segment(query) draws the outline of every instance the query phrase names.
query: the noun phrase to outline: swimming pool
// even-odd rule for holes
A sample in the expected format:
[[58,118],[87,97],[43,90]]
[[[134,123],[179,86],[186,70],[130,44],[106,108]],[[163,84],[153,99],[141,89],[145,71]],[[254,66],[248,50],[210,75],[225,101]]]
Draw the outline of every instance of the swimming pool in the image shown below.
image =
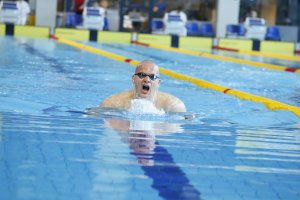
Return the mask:
[[[162,75],[162,83],[161,90],[174,94],[185,102],[188,112],[198,116],[192,120],[183,120],[177,115],[156,116],[150,115],[129,115],[108,110],[100,111],[99,116],[88,115],[85,109],[98,106],[101,101],[110,95],[132,87],[130,81],[134,68],[128,64],[120,62],[49,40],[5,37],[0,37],[1,62],[0,113],[0,199],[209,199],[300,199],[300,144],[299,118],[289,111],[271,111],[258,103],[241,100],[234,97],[200,87]],[[299,97],[300,83],[298,74],[263,69],[164,51],[133,45],[87,43],[89,45],[138,60],[150,59],[155,61],[160,65],[175,71],[244,91],[274,99],[291,105],[300,106]]]

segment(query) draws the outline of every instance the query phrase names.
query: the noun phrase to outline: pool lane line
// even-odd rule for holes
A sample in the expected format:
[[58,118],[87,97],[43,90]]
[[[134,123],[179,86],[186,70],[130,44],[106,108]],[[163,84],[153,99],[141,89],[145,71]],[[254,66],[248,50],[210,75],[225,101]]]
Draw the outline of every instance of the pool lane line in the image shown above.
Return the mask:
[[261,56],[277,59],[282,59],[290,61],[296,61],[300,62],[300,57],[298,56],[293,56],[281,54],[276,53],[264,52],[255,51],[249,50],[237,49],[225,47],[219,46],[213,46],[213,49],[227,51],[239,53],[252,55]]
[[59,63],[57,59],[51,57],[43,53],[29,44],[28,43],[20,42],[19,41],[15,39],[16,43],[21,47],[28,53],[32,55],[42,59],[47,62],[49,66],[52,70],[53,68],[55,72],[66,75],[66,78],[74,80],[81,80],[81,78],[70,76],[67,75],[70,74],[75,74],[71,72],[73,71],[67,70]]
[[[130,154],[135,155],[138,161],[143,160],[153,161],[153,165],[140,164],[143,171],[145,175],[152,179],[152,183],[151,186],[159,192],[159,196],[166,200],[172,200],[176,199],[187,200],[201,200],[201,193],[191,182],[180,166],[176,163],[171,153],[165,148],[157,141],[155,141],[155,148],[150,152],[134,152],[134,148],[132,146],[132,142],[128,142],[129,145],[132,151]],[[146,138],[145,133],[139,133],[138,132],[139,136],[134,136],[138,139],[137,144],[142,142],[138,142]]]
[[54,39],[59,42],[62,43],[75,47],[81,49],[97,54],[103,55],[103,56],[114,59],[114,60],[123,61],[133,65],[136,65],[140,62],[132,59],[131,59],[112,53],[96,48],[86,45],[70,40],[62,38],[59,38],[53,35],[51,35],[50,38]]
[[233,62],[242,64],[246,64],[251,66],[258,67],[275,70],[290,72],[299,73],[300,75],[300,69],[287,67],[284,66],[271,64],[258,62],[247,60],[224,56],[216,55],[204,52],[200,52],[184,49],[177,48],[171,47],[155,44],[145,43],[137,41],[132,41],[133,44],[135,44],[143,46],[150,47],[158,49],[170,51],[187,54],[197,56],[205,57],[219,60]]
[[[162,67],[160,67],[160,73],[176,79],[186,81],[203,88],[209,89],[217,91],[245,100],[247,100],[264,104],[268,109],[273,110],[286,110],[292,112],[300,118],[300,107],[298,107],[287,104],[277,101],[264,97],[248,93],[230,88],[207,81],[197,78],[196,78],[176,72]],[[78,48],[97,54],[119,61],[128,63],[136,66],[140,61],[135,60],[122,56],[92,47],[73,41],[62,38],[57,37],[53,36],[51,37],[60,43],[69,45]]]

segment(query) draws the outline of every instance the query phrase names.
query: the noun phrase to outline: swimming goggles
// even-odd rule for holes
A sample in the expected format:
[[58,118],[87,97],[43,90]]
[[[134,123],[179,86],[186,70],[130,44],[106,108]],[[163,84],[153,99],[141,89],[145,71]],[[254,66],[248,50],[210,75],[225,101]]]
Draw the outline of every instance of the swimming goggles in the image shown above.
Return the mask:
[[153,74],[146,74],[141,72],[139,73],[133,74],[139,77],[141,79],[145,78],[147,76],[153,81],[157,79],[159,79],[159,77]]

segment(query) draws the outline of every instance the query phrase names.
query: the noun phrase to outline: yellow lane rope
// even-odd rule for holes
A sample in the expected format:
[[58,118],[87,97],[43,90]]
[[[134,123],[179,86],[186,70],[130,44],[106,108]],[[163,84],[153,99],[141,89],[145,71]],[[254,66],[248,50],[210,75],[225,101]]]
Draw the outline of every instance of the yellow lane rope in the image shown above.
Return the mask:
[[291,61],[295,61],[300,62],[300,57],[298,56],[291,56],[282,54],[266,52],[259,52],[247,50],[239,50],[239,52],[252,55],[256,55],[260,56],[261,55],[265,57],[273,58],[278,59],[283,59]]
[[200,52],[184,49],[177,48],[171,47],[155,44],[144,43],[136,41],[133,41],[132,43],[144,46],[146,46],[163,50],[166,50],[181,53],[197,56],[200,56],[215,59],[243,64],[251,65],[252,66],[259,67],[276,70],[291,72],[298,73],[300,74],[300,69],[292,68],[287,67],[278,65],[257,62],[246,60],[230,57],[223,56],[211,54],[210,53]]
[[[274,100],[259,96],[251,94],[237,90],[229,88],[216,84],[200,79],[189,76],[161,67],[160,68],[160,72],[165,75],[181,80],[189,82],[201,87],[217,91],[237,97],[241,99],[248,100],[255,102],[258,102],[263,104],[268,108],[272,110],[287,110],[292,112],[300,118],[300,108],[298,107],[279,102]],[[129,63],[135,66],[140,62],[135,60],[122,56],[92,47],[76,42],[69,40],[53,36],[51,37],[61,43],[65,44],[81,49],[110,58],[115,60]]]
[[300,56],[293,56],[281,54],[277,53],[263,52],[249,50],[237,49],[230,48],[226,47],[219,46],[215,46],[212,48],[219,50],[231,51],[234,52],[239,53],[252,55],[261,56],[277,59],[282,59],[290,61],[296,61],[300,62]]

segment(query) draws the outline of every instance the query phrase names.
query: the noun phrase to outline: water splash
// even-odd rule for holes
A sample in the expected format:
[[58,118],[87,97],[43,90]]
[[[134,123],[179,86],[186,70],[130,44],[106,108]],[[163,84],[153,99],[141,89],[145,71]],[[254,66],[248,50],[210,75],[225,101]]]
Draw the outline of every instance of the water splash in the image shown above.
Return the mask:
[[156,108],[154,104],[150,101],[145,99],[134,99],[132,100],[131,101],[131,105],[128,111],[131,113],[138,114],[155,114],[162,115],[166,113],[161,109]]

